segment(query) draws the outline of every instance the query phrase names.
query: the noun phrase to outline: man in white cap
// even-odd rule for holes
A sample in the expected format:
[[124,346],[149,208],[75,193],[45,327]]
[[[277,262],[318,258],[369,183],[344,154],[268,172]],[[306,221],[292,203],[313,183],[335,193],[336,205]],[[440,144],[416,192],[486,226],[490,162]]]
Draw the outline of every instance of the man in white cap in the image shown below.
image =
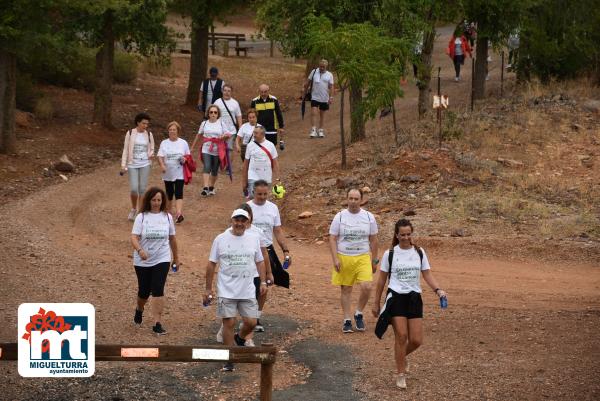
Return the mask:
[[[231,346],[235,345],[244,346],[246,336],[254,330],[258,316],[258,304],[255,294],[254,276],[257,270],[260,278],[260,294],[266,294],[267,288],[265,266],[258,236],[246,233],[246,229],[249,218],[248,212],[242,209],[235,209],[231,216],[231,229],[219,234],[213,242],[206,271],[206,291],[203,302],[207,305],[214,296],[212,285],[215,270],[218,262],[220,267],[217,277],[217,291],[219,296],[217,300],[217,316],[223,320],[223,344]],[[243,324],[238,334],[234,334],[235,317],[239,314],[242,318]],[[223,367],[223,371],[234,371],[233,363],[228,362]]]

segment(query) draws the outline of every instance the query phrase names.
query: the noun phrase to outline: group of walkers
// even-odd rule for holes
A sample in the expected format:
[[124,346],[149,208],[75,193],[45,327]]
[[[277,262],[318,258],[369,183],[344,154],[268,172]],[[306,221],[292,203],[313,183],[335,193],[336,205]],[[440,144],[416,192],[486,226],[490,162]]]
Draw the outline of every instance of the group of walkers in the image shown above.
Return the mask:
[[[276,285],[289,288],[290,281],[287,269],[291,264],[290,250],[283,230],[278,206],[268,200],[272,185],[281,179],[276,144],[283,148],[284,122],[278,99],[270,95],[267,84],[261,85],[246,114],[247,122],[242,124],[240,105],[231,97],[233,88],[220,79],[216,68],[210,68],[211,76],[202,85],[199,108],[206,113],[191,147],[181,137],[181,127],[175,120],[167,125],[168,138],[161,142],[157,154],[166,190],[153,186],[145,191],[156,144],[149,128],[150,117],[142,112],[135,117],[135,127],[126,133],[121,165],[121,174],[128,172],[131,193],[131,208],[128,218],[134,221],[131,236],[133,259],[138,285],[134,322],[140,326],[144,319],[145,306],[150,296],[155,298],[152,303],[153,332],[163,336],[167,331],[162,322],[164,289],[169,271],[177,271],[180,267],[175,225],[184,221],[182,209],[183,189],[194,163],[192,153],[199,142],[202,166],[202,196],[216,195],[215,186],[220,169],[230,163],[230,151],[240,152],[243,162],[242,188],[247,201],[234,209],[223,232],[214,238],[208,259],[203,305],[215,304],[217,316],[223,324],[216,335],[217,341],[229,346],[254,346],[253,335],[266,329],[261,319],[271,286]],[[411,242],[413,227],[408,220],[401,219],[396,223],[392,247],[379,258],[378,227],[374,215],[362,208],[363,192],[353,187],[347,193],[348,207],[335,215],[330,226],[329,247],[332,260],[332,284],[341,287],[340,300],[343,318],[342,333],[366,330],[365,309],[373,289],[371,283],[379,265],[380,271],[371,312],[378,319],[376,332],[380,339],[388,325],[392,325],[395,337],[396,385],[406,389],[407,356],[421,345],[423,308],[420,283],[420,274],[439,298],[447,296],[432,276],[425,251]],[[311,93],[312,123],[310,137],[323,137],[324,114],[330,104],[333,91],[333,78],[327,70],[327,62],[323,59],[306,80],[303,92]],[[354,312],[351,306],[353,286],[359,287],[360,294]],[[381,295],[388,280],[388,291],[382,308]],[[282,265],[274,245],[279,246],[284,257]],[[228,362],[223,366],[223,371],[233,371],[234,365]],[[236,319],[239,314],[242,320],[236,334]]]

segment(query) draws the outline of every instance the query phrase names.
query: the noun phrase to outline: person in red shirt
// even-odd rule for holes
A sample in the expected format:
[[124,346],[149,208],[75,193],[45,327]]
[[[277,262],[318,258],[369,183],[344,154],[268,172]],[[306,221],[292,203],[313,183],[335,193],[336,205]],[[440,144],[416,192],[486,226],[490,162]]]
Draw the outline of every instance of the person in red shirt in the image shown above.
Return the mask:
[[460,79],[460,69],[464,62],[466,55],[472,56],[472,50],[465,35],[460,33],[460,29],[457,29],[450,39],[446,52],[453,61],[455,70],[455,80],[457,83]]

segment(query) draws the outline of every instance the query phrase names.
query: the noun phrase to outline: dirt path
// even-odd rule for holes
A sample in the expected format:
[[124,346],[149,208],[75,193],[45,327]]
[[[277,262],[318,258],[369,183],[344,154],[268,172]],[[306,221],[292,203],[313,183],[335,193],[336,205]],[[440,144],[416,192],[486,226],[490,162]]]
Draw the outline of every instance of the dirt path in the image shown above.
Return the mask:
[[[509,262],[503,261],[429,255],[437,277],[450,294],[450,309],[441,313],[430,291],[425,291],[425,346],[410,359],[414,367],[406,394],[398,394],[392,386],[392,340],[389,334],[380,342],[368,331],[364,334],[342,335],[337,289],[330,285],[329,255],[326,245],[309,245],[292,241],[290,246],[294,257],[292,290],[275,289],[267,310],[266,327],[282,351],[275,374],[276,399],[305,399],[311,390],[352,387],[355,399],[579,399],[597,399],[600,394],[597,378],[600,356],[598,336],[600,311],[598,266]],[[185,192],[186,221],[176,229],[183,265],[179,273],[168,276],[165,324],[170,334],[159,339],[151,335],[149,325],[136,330],[131,323],[136,287],[130,256],[127,181],[117,175],[117,161],[95,172],[43,190],[18,203],[9,203],[0,208],[2,255],[0,259],[0,341],[15,341],[16,309],[22,301],[89,302],[96,306],[97,338],[100,343],[182,344],[213,343],[215,329],[214,308],[202,309],[199,302],[203,291],[204,268],[212,239],[227,227],[229,212],[242,201],[238,165],[233,185],[221,175],[215,197],[200,200],[198,179]],[[242,365],[233,377],[222,374],[212,365],[103,364],[98,365],[96,378],[83,381],[35,381],[19,379],[15,365],[0,364],[0,384],[9,399],[91,398],[96,399],[156,399],[157,394],[178,399],[253,399],[257,392],[258,368]],[[300,123],[298,106],[294,104],[286,115],[289,131],[281,161],[287,174],[301,173],[302,167],[318,163],[319,157],[337,145],[337,110],[331,112],[328,137],[321,141],[307,139],[308,122]],[[401,102],[400,118],[414,118],[416,90],[407,86],[406,99]],[[151,185],[162,185],[156,164],[151,175]],[[444,80],[451,82],[451,69],[446,69]],[[461,82],[452,90],[459,91],[469,86]],[[337,382],[327,379],[339,373]],[[438,41],[439,47],[448,40],[444,37]],[[446,57],[438,52],[436,61]],[[372,328],[373,318],[366,320]]]

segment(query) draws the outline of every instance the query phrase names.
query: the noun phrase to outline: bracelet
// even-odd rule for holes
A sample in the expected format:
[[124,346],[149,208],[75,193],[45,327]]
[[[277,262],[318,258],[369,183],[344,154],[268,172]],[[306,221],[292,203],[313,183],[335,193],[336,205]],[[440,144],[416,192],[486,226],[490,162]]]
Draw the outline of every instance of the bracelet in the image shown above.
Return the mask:
[[371,261],[375,264],[377,264],[381,261],[377,258],[376,258]]

